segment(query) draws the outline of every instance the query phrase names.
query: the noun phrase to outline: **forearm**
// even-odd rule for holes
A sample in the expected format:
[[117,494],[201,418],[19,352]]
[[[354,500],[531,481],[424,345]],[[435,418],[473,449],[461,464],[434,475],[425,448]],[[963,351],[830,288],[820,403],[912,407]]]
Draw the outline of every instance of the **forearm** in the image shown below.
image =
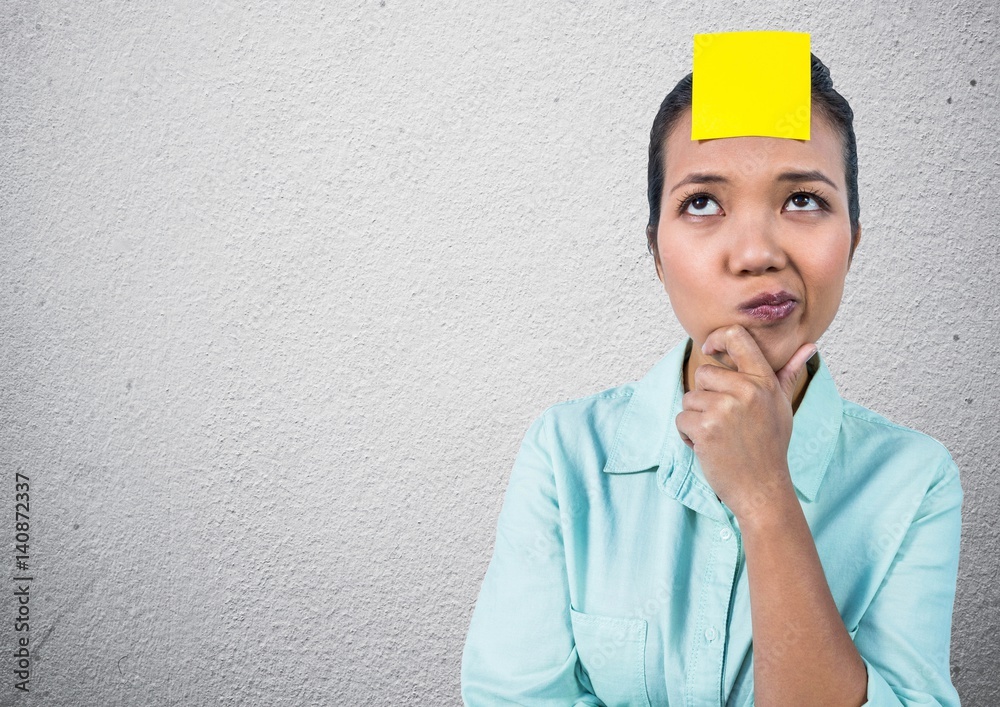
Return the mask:
[[866,702],[867,680],[866,668],[845,627],[831,593],[808,525],[790,480],[788,484],[757,507],[753,514],[738,519],[742,535],[750,590],[753,639],[755,704],[759,707],[798,705],[841,707],[859,707]]

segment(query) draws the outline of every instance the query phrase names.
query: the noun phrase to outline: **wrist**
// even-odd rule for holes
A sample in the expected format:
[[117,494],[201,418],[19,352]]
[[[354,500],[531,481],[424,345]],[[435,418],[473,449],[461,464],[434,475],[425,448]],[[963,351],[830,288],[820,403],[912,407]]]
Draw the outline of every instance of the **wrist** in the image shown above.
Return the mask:
[[742,532],[778,527],[786,524],[790,520],[794,518],[796,513],[801,514],[801,507],[790,477],[786,476],[784,480],[773,482],[759,488],[740,512],[734,514]]

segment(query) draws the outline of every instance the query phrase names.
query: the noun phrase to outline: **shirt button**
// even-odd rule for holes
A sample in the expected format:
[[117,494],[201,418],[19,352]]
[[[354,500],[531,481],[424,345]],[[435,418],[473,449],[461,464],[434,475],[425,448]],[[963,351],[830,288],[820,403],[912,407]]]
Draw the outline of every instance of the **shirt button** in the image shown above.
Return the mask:
[[732,536],[732,532],[727,528],[721,529],[719,534],[722,540],[729,540]]
[[707,628],[704,634],[706,639],[709,641],[714,641],[718,636],[718,631],[714,628]]

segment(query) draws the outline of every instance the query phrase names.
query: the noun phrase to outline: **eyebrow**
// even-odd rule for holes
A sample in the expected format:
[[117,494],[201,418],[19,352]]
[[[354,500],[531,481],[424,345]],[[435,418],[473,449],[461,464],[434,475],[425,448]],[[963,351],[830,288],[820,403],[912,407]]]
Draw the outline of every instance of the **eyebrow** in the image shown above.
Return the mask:
[[[806,170],[802,171],[786,171],[777,176],[777,180],[784,182],[821,181],[839,191],[837,185],[821,172],[817,170]],[[695,172],[688,175],[674,186],[670,191],[670,193],[687,184],[704,184],[719,183],[726,184],[730,181],[724,176],[716,174]]]

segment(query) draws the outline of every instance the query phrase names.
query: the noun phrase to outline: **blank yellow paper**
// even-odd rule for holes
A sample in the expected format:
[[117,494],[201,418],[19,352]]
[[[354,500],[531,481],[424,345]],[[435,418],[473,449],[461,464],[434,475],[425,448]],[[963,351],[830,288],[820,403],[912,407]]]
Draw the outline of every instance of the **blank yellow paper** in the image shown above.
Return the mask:
[[748,31],[694,35],[692,102],[692,140],[745,136],[764,136],[808,140],[810,135],[811,62],[810,33],[775,31]]

